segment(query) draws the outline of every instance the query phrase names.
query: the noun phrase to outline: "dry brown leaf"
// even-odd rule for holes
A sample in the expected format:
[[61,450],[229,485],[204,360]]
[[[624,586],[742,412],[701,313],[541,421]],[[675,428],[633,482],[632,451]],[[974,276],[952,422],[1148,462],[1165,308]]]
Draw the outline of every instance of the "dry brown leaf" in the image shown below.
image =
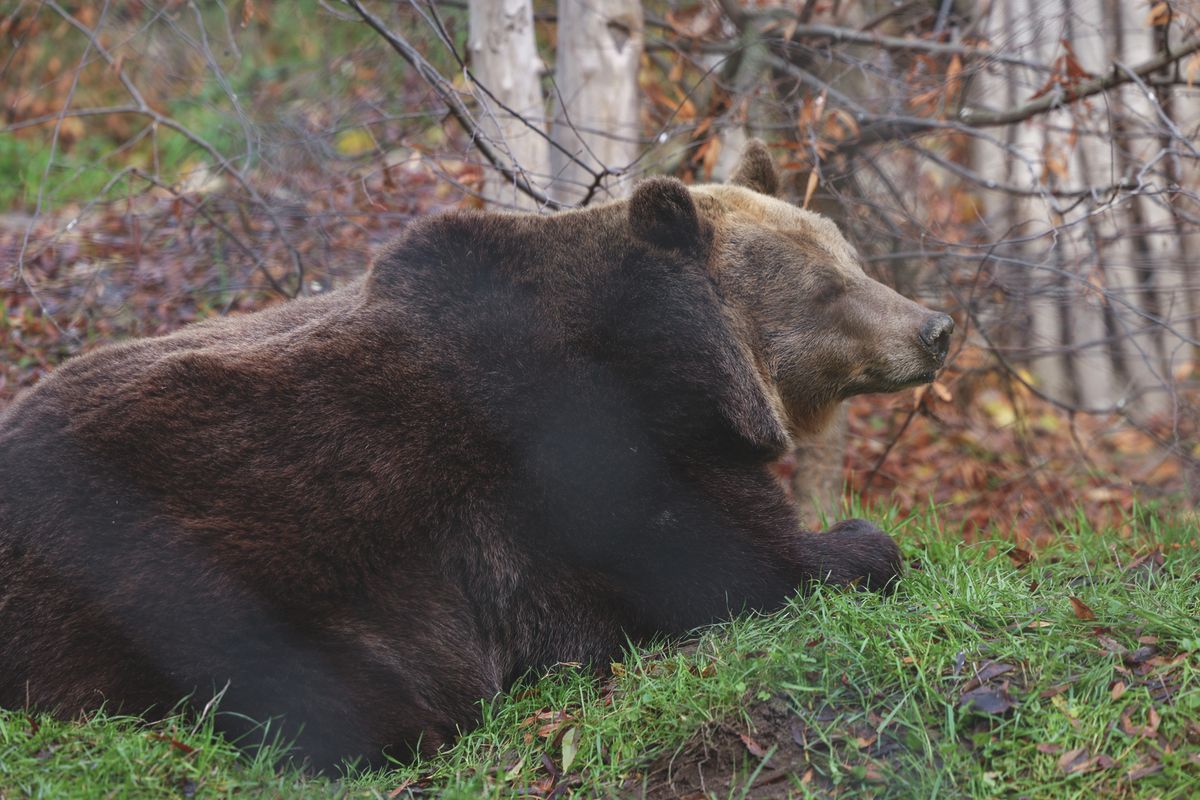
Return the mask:
[[1164,0],[1161,0],[1152,7],[1146,18],[1146,25],[1149,27],[1159,27],[1167,25],[1173,17],[1169,3]]
[[1123,653],[1123,660],[1125,664],[1130,666],[1139,665],[1152,659],[1156,654],[1156,649],[1152,646],[1147,645],[1138,648],[1130,652]]
[[666,20],[676,34],[685,38],[699,39],[713,33],[721,19],[721,8],[715,4],[700,3],[696,5],[679,9],[668,10],[665,15]]
[[1092,621],[1097,618],[1093,610],[1077,597],[1071,595],[1069,599],[1072,605],[1075,616],[1082,621]]
[[1058,759],[1057,766],[1059,770],[1069,774],[1079,771],[1082,765],[1086,763],[1089,757],[1089,753],[1087,749],[1082,747],[1070,750],[1066,752]]
[[1017,547],[1013,547],[1007,554],[1018,568],[1024,567],[1035,559],[1035,555],[1030,551]]
[[807,183],[802,208],[806,209],[808,208],[812,197],[819,183],[819,176],[818,171],[815,167],[810,173]]
[[1007,689],[1007,685],[997,687],[980,687],[964,693],[960,698],[959,707],[976,710],[988,714],[1002,715],[1011,709],[1015,704]]
[[1162,719],[1152,706],[1147,713],[1147,725],[1138,725],[1132,721],[1132,709],[1126,709],[1120,716],[1119,728],[1122,732],[1131,737],[1148,738],[1155,738]]
[[1200,53],[1196,53],[1189,57],[1185,64],[1184,73],[1185,74],[1188,88],[1191,88],[1197,77],[1200,76]]
[[1070,688],[1071,683],[1065,682],[1047,688],[1039,693],[1039,696],[1044,699],[1050,699],[1062,694]]
[[1136,576],[1141,575],[1152,577],[1162,570],[1165,564],[1165,560],[1161,550],[1156,549],[1135,559],[1127,564],[1124,571],[1126,575]]
[[416,782],[415,779],[410,778],[405,780],[392,790],[388,792],[386,796],[390,799],[396,798]]
[[767,752],[765,748],[747,733],[739,733],[739,737],[749,752],[757,758],[761,759],[765,757]]
[[1066,774],[1078,774],[1090,772],[1099,769],[1111,769],[1115,764],[1112,758],[1104,754],[1090,756],[1087,748],[1076,748],[1063,754],[1058,761],[1058,768]]
[[707,140],[703,146],[705,150],[701,161],[704,175],[706,180],[711,179],[722,147],[719,137],[714,136]]
[[1160,772],[1163,768],[1162,764],[1151,759],[1150,762],[1126,772],[1126,778],[1130,783],[1153,774]]

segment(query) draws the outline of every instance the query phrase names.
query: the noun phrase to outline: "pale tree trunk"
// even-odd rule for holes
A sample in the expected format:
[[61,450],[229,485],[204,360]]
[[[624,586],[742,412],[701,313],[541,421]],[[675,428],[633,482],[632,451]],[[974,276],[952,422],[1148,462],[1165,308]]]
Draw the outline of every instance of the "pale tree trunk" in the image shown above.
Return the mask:
[[620,170],[634,161],[640,150],[639,90],[637,77],[643,46],[643,16],[639,0],[558,0],[558,59],[555,72],[557,96],[553,99],[556,110],[552,128],[553,139],[566,152],[553,151],[552,164],[555,177],[554,193],[559,200],[569,203],[627,195],[632,185],[628,178],[618,175],[605,176],[597,185],[595,177],[606,169]]
[[[543,191],[550,182],[550,150],[546,132],[545,106],[540,79],[544,66],[536,47],[531,0],[469,0],[469,48],[472,70],[480,84],[473,88],[480,107],[479,132],[493,142],[495,150],[511,170],[524,176],[531,186]],[[505,207],[532,209],[538,204],[499,171],[489,167],[486,171],[482,193],[485,202]]]
[[808,527],[817,527],[824,518],[834,522],[842,509],[845,461],[848,444],[848,407],[843,401],[838,407],[826,429],[818,434],[807,436],[797,441],[793,454],[796,464],[791,480],[792,492],[802,520]]
[[[1019,266],[1007,268],[1005,282],[1029,315],[1029,324],[1011,332],[1008,343],[1022,345],[1040,388],[1060,401],[1085,409],[1125,406],[1139,414],[1161,410],[1170,403],[1174,376],[1190,353],[1166,326],[1182,332],[1193,312],[1195,235],[1183,235],[1171,204],[1145,193],[1113,203],[1076,201],[1051,195],[1020,197],[992,191],[984,199],[996,235],[1023,239],[1007,254],[1019,258]],[[982,141],[975,146],[978,171],[999,182],[1037,190],[1041,187],[1068,190],[1135,179],[1142,167],[1172,145],[1152,133],[1163,126],[1162,117],[1175,113],[1194,120],[1194,101],[1161,89],[1158,110],[1144,91],[1132,83],[1110,93],[1106,102],[1077,103],[1006,131],[1012,154]],[[1146,6],[1134,0],[1010,0],[992,6],[983,31],[992,41],[1003,41],[1011,52],[1047,64],[1064,54],[1063,40],[1070,42],[1082,68],[1096,75],[1111,71],[1114,63],[1134,64],[1147,60],[1161,46],[1145,23]],[[977,96],[986,104],[1025,102],[1048,76],[1009,66],[1003,73],[981,79]]]

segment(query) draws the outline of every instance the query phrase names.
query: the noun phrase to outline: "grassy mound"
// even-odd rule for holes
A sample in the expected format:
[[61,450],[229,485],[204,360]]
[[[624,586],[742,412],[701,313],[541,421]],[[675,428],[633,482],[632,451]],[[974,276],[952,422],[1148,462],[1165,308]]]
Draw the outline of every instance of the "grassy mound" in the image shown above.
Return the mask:
[[485,723],[435,760],[370,774],[348,769],[340,779],[303,775],[276,745],[244,755],[212,733],[211,718],[146,724],[104,715],[69,723],[18,712],[0,712],[0,798],[33,797],[405,796],[818,797],[1195,797],[1200,789],[1200,554],[1194,521],[1167,521],[1144,510],[1122,531],[1093,531],[1082,521],[1064,524],[1055,546],[1034,555],[1000,542],[965,545],[939,529],[936,514],[892,524],[913,564],[900,590],[891,597],[824,589],[769,617],[744,618],[703,632],[692,640],[633,650],[623,662],[601,672],[567,663],[485,706]]

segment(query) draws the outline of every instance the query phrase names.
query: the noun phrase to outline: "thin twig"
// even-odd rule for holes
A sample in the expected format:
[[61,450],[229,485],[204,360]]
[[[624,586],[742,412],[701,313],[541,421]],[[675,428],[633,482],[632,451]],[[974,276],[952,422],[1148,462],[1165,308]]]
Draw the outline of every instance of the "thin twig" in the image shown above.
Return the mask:
[[469,136],[476,147],[490,164],[519,190],[544,207],[555,210],[563,208],[562,204],[531,184],[520,172],[506,165],[487,137],[483,136],[467,108],[449,82],[407,41],[393,32],[383,21],[362,6],[358,0],[343,0],[365,23],[379,34],[422,78],[446,105],[450,113]]

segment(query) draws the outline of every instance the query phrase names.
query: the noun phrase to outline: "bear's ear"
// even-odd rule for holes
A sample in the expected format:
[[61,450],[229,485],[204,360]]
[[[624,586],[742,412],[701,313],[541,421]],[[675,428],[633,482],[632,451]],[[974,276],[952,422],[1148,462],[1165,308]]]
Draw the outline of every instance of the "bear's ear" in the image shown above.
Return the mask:
[[667,177],[653,177],[642,181],[635,186],[628,208],[629,222],[636,237],[651,244],[671,249],[693,250],[701,247],[704,239],[702,225],[697,207],[687,187],[678,179]]
[[764,143],[756,137],[748,141],[729,183],[747,188],[763,194],[773,196],[777,194],[779,186],[779,179],[772,159]]

